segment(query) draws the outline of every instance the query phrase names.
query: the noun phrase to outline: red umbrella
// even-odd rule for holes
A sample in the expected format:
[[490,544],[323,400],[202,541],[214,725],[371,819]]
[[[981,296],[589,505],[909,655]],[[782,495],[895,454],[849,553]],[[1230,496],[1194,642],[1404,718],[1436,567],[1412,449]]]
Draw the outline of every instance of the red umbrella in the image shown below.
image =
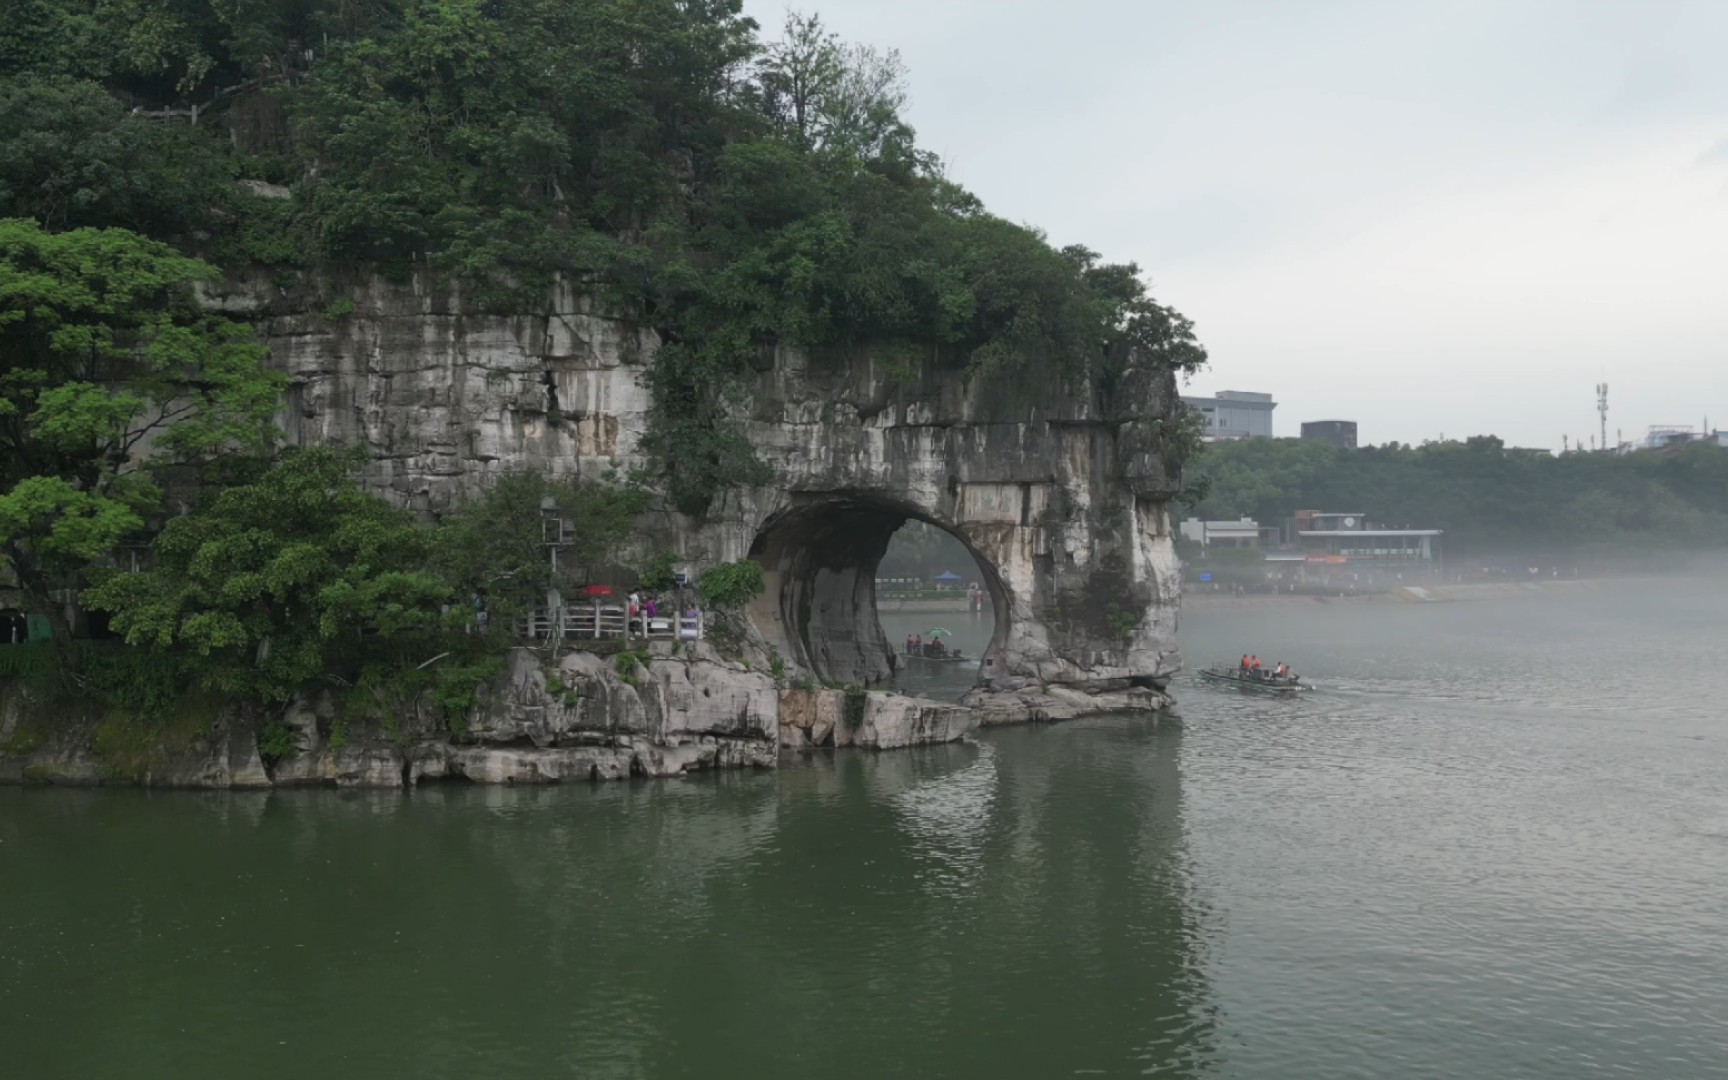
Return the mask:
[[590,597],[601,597],[614,595],[614,591],[612,587],[604,585],[587,585],[582,588],[582,595]]

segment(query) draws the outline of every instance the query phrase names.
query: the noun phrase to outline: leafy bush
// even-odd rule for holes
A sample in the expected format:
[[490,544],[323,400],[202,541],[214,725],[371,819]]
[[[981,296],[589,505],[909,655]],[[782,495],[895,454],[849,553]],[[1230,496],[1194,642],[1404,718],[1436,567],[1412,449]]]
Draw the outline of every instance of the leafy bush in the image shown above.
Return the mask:
[[719,565],[703,572],[698,582],[699,592],[705,608],[725,611],[740,609],[766,590],[761,565],[747,558],[739,561]]
[[843,689],[842,721],[848,729],[855,729],[861,725],[864,719],[868,700],[868,693],[862,686],[848,685]]
[[55,646],[48,641],[0,647],[0,679],[16,680],[34,686],[45,686],[51,683],[61,670],[61,661]]
[[1117,604],[1113,603],[1107,608],[1106,617],[1112,636],[1122,639],[1130,638],[1138,621],[1133,613],[1124,609]]
[[272,765],[296,751],[293,732],[284,725],[279,718],[272,718],[259,733],[258,746],[260,757],[266,765]]
[[617,653],[614,659],[615,669],[623,682],[633,687],[640,687],[638,669],[646,668],[651,659],[651,655],[645,652],[625,650]]
[[653,593],[661,593],[669,591],[676,587],[675,569],[679,561],[678,553],[671,551],[661,551],[649,556],[638,573],[638,583],[641,588]]

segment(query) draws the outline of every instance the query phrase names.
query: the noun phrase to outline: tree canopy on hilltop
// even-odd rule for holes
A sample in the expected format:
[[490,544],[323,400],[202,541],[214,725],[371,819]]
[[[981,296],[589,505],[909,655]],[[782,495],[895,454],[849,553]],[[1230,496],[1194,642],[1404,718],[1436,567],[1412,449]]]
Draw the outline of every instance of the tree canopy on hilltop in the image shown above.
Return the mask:
[[[25,0],[0,35],[0,215],[32,216],[50,228],[121,224],[226,265],[316,266],[336,261],[423,267],[460,279],[475,302],[519,310],[553,274],[579,280],[656,329],[667,344],[647,378],[656,400],[648,442],[660,485],[685,509],[698,513],[720,487],[762,479],[753,455],[724,417],[757,357],[776,344],[894,349],[986,374],[1040,371],[1081,392],[1103,393],[1129,348],[1183,372],[1205,362],[1187,319],[1154,301],[1133,264],[1106,264],[1086,248],[1053,249],[1037,231],[994,216],[948,179],[905,121],[907,75],[897,53],[839,42],[814,16],[788,15],[779,39],[767,40],[735,0]],[[289,200],[260,198],[260,183],[288,186]]]

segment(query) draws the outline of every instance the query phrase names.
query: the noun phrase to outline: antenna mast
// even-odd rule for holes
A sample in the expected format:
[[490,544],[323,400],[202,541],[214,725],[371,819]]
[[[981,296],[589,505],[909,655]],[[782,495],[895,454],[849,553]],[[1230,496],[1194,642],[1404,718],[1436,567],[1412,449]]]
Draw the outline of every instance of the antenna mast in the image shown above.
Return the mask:
[[1597,410],[1599,414],[1601,434],[1601,447],[1604,451],[1608,449],[1606,421],[1608,410],[1608,384],[1604,383],[1596,384],[1597,400]]

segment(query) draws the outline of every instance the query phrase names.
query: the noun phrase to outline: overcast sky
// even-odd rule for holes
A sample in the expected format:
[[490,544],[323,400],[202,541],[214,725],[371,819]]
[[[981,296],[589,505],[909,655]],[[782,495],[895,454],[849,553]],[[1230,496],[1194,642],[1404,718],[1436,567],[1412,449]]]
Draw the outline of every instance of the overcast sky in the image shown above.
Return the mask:
[[[911,71],[910,120],[956,178],[1000,215],[1044,228],[1057,245],[1078,242],[1144,268],[1159,299],[1192,316],[1213,360],[1188,391],[1257,390],[1275,394],[1277,434],[1295,435],[1303,419],[1357,419],[1365,443],[1495,433],[1517,445],[1552,446],[1596,431],[1594,384],[1610,384],[1609,428],[1632,438],[1654,423],[1728,426],[1728,0],[1427,0],[1205,0],[800,0],[847,40],[898,48]],[[745,0],[772,38],[787,5]]]

